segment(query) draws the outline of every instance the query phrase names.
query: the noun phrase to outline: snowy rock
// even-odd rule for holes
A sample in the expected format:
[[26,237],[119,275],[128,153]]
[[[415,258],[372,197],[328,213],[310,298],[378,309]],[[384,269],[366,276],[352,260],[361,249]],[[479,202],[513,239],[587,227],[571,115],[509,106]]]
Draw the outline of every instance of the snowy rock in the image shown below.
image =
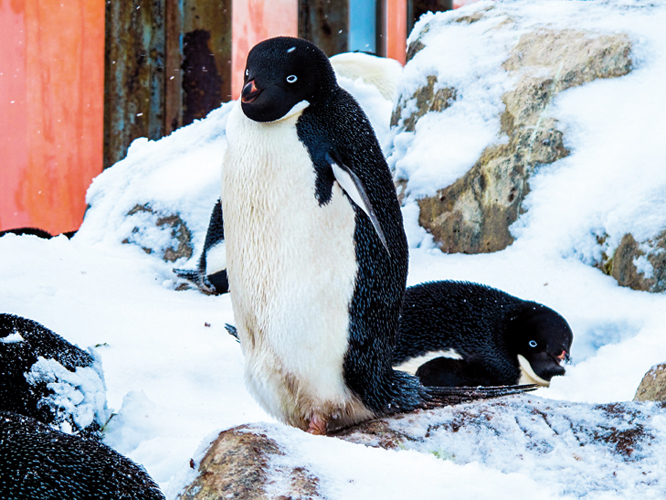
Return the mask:
[[188,259],[192,256],[193,250],[192,235],[186,224],[178,214],[160,213],[153,210],[148,204],[136,205],[126,214],[135,224],[131,234],[122,241],[127,244],[131,243],[139,245],[148,254],[156,253],[165,261],[174,262],[180,258]]
[[666,401],[666,364],[660,364],[652,367],[643,377],[634,397],[634,401]]
[[649,238],[644,241],[638,242],[631,233],[625,234],[617,247],[613,250],[609,249],[607,234],[599,237],[598,241],[602,247],[601,260],[596,263],[596,267],[600,268],[605,273],[615,278],[620,285],[636,290],[647,291],[655,293],[661,293],[666,291],[666,230],[653,238]]
[[305,467],[277,467],[271,463],[273,458],[285,454],[277,442],[269,437],[260,428],[244,425],[222,432],[211,445],[198,467],[199,475],[178,498],[185,500],[212,500],[220,498],[266,499],[270,498],[281,499],[316,499],[323,498],[317,492],[318,479],[307,472]]
[[[448,186],[441,186],[433,195],[423,196],[418,200],[420,211],[419,224],[432,234],[439,247],[445,252],[479,253],[503,250],[515,240],[508,228],[525,210],[523,202],[530,190],[529,178],[543,165],[552,163],[568,155],[563,133],[549,111],[552,101],[562,91],[603,78],[613,78],[625,75],[631,71],[630,51],[632,46],[628,36],[622,33],[607,34],[599,32],[533,27],[513,43],[508,56],[501,64],[480,66],[475,70],[480,73],[497,73],[505,70],[510,83],[500,99],[505,107],[499,118],[502,138],[484,149],[471,169]],[[419,122],[432,113],[446,113],[456,100],[464,100],[466,96],[447,79],[447,67],[437,67],[420,74],[421,86],[414,92],[400,94],[391,124],[396,127],[392,164],[398,167],[405,149],[401,144],[407,132],[415,132],[415,144],[421,134],[428,135],[433,127],[431,120],[419,128]],[[460,18],[439,23],[437,15],[421,26],[421,32],[410,43],[413,59],[404,70],[409,77],[409,64],[424,66],[423,60],[436,60],[436,51],[443,50],[437,36],[466,25],[472,29],[486,18],[497,22],[483,34],[491,40],[497,37],[497,46],[501,47],[508,33],[519,29],[510,17],[502,17],[501,6],[491,6]],[[397,168],[397,180],[409,194],[413,178]],[[448,131],[441,128],[440,135],[446,135]]]
[[[646,495],[665,494],[666,488],[662,475],[663,438],[666,431],[666,407],[655,403],[615,403],[598,405],[552,401],[530,396],[519,396],[393,416],[366,422],[335,434],[336,438],[359,446],[381,448],[402,453],[419,453],[458,465],[479,464],[510,474],[522,474],[563,495],[597,498],[605,493],[632,490]],[[221,433],[199,465],[199,476],[180,497],[184,499],[233,498],[320,498],[325,495],[322,486],[326,482],[305,454],[305,440],[330,440],[334,438],[316,438],[303,433],[285,438],[279,427],[263,424],[237,427]]]
[[100,364],[92,355],[71,344],[53,332],[38,323],[28,319],[9,314],[0,314],[0,411],[8,411],[34,418],[59,430],[89,437],[99,437],[99,432],[107,419],[105,387]]

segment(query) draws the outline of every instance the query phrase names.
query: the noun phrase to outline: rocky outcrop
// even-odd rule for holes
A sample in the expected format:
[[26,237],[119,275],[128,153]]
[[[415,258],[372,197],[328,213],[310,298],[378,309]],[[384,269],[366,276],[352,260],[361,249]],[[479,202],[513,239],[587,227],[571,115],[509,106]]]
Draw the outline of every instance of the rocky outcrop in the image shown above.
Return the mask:
[[653,238],[639,242],[629,233],[625,234],[616,249],[607,248],[608,235],[598,236],[597,241],[603,248],[601,260],[595,265],[606,274],[615,278],[620,285],[636,290],[662,293],[666,291],[666,230]]
[[193,254],[192,235],[186,224],[179,215],[158,213],[151,208],[149,204],[134,206],[127,214],[128,218],[133,221],[135,225],[129,237],[124,239],[122,243],[139,245],[147,254],[157,253],[164,261],[173,262],[182,257],[189,259]]
[[[616,403],[600,405],[551,401],[532,396],[523,395],[404,414],[373,420],[339,432],[327,439],[340,439],[357,445],[394,450],[411,450],[463,465],[476,462],[505,473],[518,472],[565,495],[575,492],[578,497],[601,491],[616,492],[630,487],[640,491],[663,491],[662,466],[661,422],[666,414],[666,407],[655,403]],[[244,498],[249,499],[316,499],[328,497],[332,484],[329,470],[307,455],[305,442],[323,438],[307,435],[297,430],[269,424],[255,424],[242,426],[222,432],[210,448],[198,467],[198,478],[181,494],[180,499]],[[355,453],[351,448],[336,448],[341,453]],[[587,473],[580,474],[580,463]],[[313,449],[325,448],[324,442]]]
[[[503,250],[514,241],[508,228],[524,210],[522,204],[529,191],[529,177],[542,165],[552,163],[568,155],[557,121],[549,114],[549,104],[561,91],[602,78],[615,78],[631,71],[631,42],[625,34],[608,35],[567,29],[563,30],[540,29],[522,36],[503,65],[504,69],[517,78],[517,86],[502,97],[506,108],[501,117],[501,130],[509,138],[506,143],[492,145],[486,149],[470,171],[451,185],[437,191],[436,195],[419,199],[420,214],[419,223],[431,233],[442,250],[446,252],[478,253]],[[404,120],[402,126],[413,130],[418,119],[427,113],[441,111],[456,98],[456,91],[430,75],[421,89],[408,98],[399,98],[392,122],[397,125],[401,116]],[[409,117],[404,116],[405,102],[416,100],[417,110]],[[411,44],[418,48],[418,39]]]
[[220,498],[236,498],[246,500],[272,499],[285,500],[317,499],[322,498],[317,494],[318,479],[307,472],[304,467],[281,467],[272,465],[272,458],[285,454],[275,441],[251,426],[244,425],[222,432],[211,445],[198,467],[198,477],[184,491],[178,498],[184,500],[216,500]]
[[646,373],[641,382],[634,397],[633,401],[666,401],[666,363],[662,363],[654,366]]

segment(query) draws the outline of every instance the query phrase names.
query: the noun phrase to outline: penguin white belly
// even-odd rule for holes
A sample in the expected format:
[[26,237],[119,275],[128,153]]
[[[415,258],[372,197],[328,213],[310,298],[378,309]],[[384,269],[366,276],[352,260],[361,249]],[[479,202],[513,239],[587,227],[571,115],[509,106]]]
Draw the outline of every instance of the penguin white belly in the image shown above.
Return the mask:
[[348,344],[349,306],[354,290],[357,272],[354,238],[355,212],[338,185],[334,183],[331,201],[321,207],[315,196],[315,173],[307,150],[298,139],[295,125],[300,112],[276,122],[260,123],[248,120],[238,104],[230,114],[227,128],[228,144],[223,167],[222,196],[225,219],[227,265],[233,309],[245,360],[245,379],[249,389],[267,411],[286,423],[306,429],[313,415],[325,414],[340,418],[340,425],[366,418],[371,414],[348,389],[343,378],[343,363]]

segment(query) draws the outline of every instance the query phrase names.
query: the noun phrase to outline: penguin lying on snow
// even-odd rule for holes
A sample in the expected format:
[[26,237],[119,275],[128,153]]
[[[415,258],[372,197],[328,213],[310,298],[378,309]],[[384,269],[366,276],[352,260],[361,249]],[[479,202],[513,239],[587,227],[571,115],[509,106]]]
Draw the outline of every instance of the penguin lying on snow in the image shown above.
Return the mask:
[[228,292],[228,282],[226,268],[226,254],[224,236],[223,214],[220,200],[218,200],[212,211],[202,253],[196,270],[173,269],[174,273],[179,277],[192,282],[204,293],[217,295]]
[[71,344],[55,333],[34,321],[10,314],[0,314],[0,411],[9,411],[35,418],[43,423],[88,437],[99,437],[99,431],[106,420],[106,404],[104,383],[100,367],[90,354]]
[[318,435],[377,416],[497,395],[519,392],[523,388],[495,388],[477,391],[454,388],[424,388],[414,376],[392,369],[394,339],[406,281],[408,255],[400,208],[387,164],[369,121],[355,100],[337,84],[333,70],[324,53],[307,41],[279,36],[259,43],[249,52],[241,98],[229,115],[227,127],[228,145],[223,162],[222,189],[228,278],[234,314],[245,360],[245,381],[251,393],[267,411],[283,422]]
[[101,443],[56,431],[31,418],[7,412],[0,412],[0,498],[42,500],[58,499],[79,500],[95,499],[160,500],[165,499],[158,487],[146,472],[131,461]]
[[416,374],[425,386],[456,386],[501,385],[528,383],[548,387],[553,376],[564,375],[565,370],[559,363],[568,361],[573,335],[565,319],[549,307],[530,301],[525,301],[498,290],[479,284],[450,281],[440,281],[421,284],[406,290],[393,363],[394,368]]

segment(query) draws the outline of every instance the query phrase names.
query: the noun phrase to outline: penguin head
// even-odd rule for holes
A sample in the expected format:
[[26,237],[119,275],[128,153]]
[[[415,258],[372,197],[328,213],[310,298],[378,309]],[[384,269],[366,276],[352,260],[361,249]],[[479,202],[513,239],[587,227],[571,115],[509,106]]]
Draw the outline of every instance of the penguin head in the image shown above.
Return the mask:
[[571,329],[565,319],[555,311],[543,305],[531,302],[527,302],[509,322],[508,335],[513,352],[517,355],[521,370],[529,381],[544,386],[548,386],[553,376],[560,376],[565,374],[565,369],[561,364],[570,360],[570,352],[573,336]]
[[248,56],[244,78],[244,84],[241,96],[241,105],[243,112],[249,119],[259,122],[273,122],[291,115],[293,109],[302,109],[316,102],[326,98],[330,91],[337,87],[335,75],[331,65],[325,54],[313,44],[305,40],[288,37],[276,37],[261,42],[253,47]]

